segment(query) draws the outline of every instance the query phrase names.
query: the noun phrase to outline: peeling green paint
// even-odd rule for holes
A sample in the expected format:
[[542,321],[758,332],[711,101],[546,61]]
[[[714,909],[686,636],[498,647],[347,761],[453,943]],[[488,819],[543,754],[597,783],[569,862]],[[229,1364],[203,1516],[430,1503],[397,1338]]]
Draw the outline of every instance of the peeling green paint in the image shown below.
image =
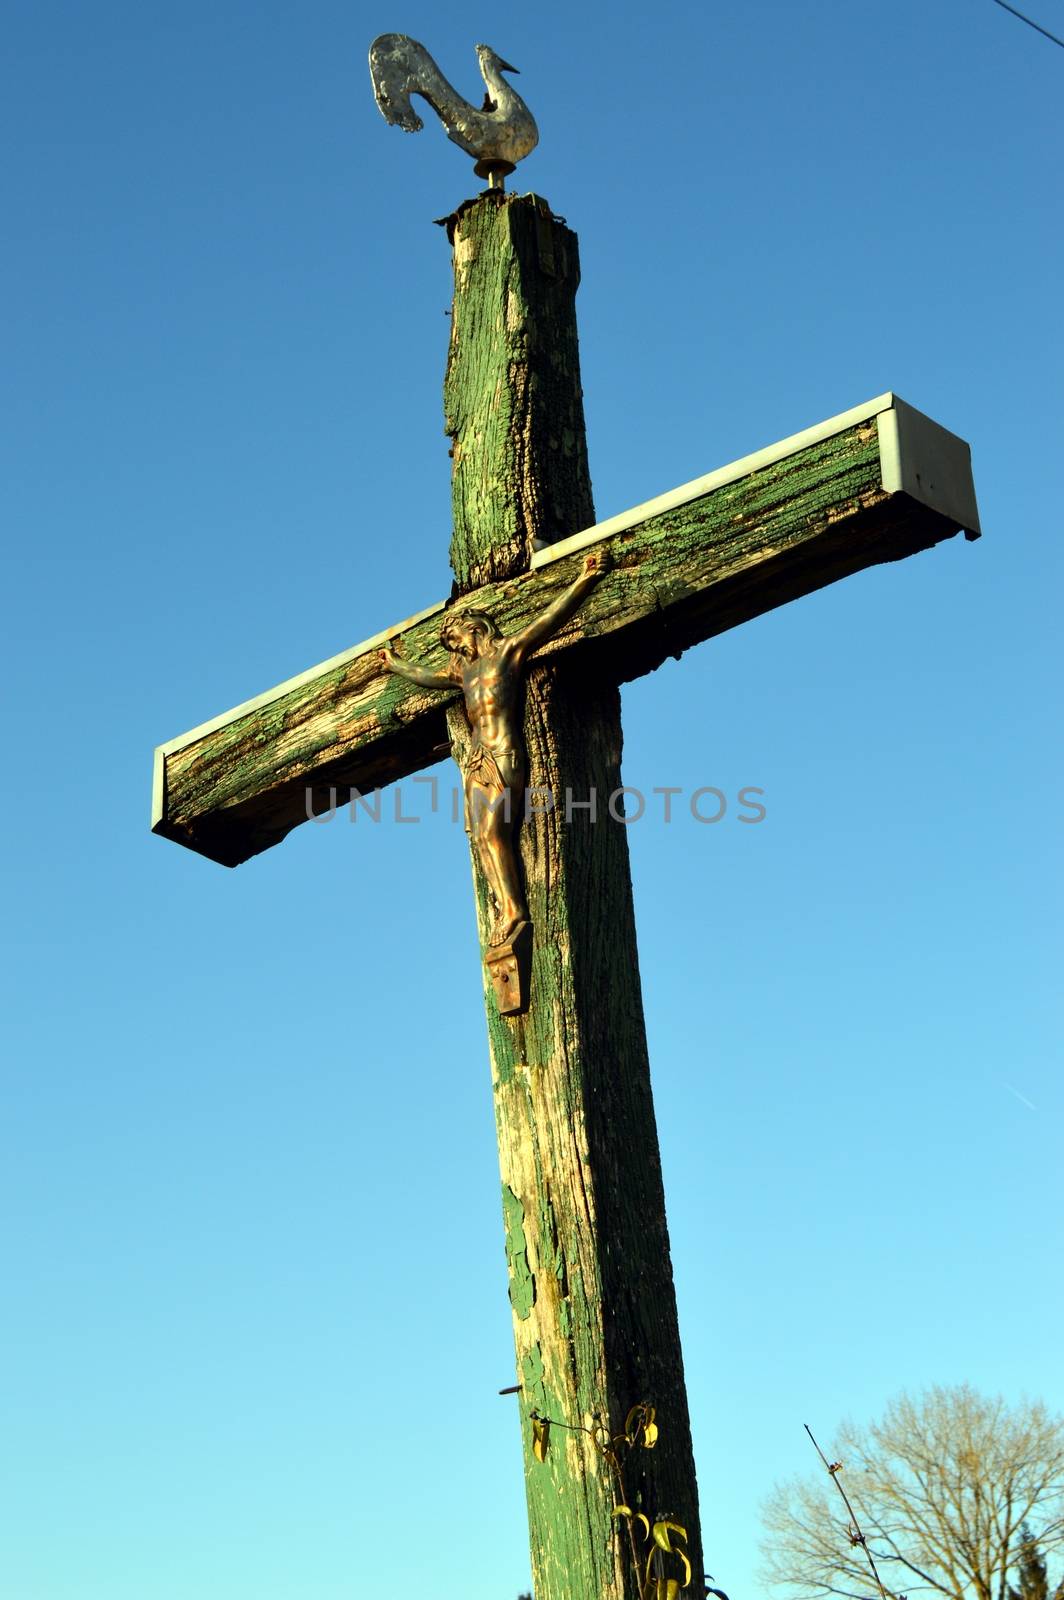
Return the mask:
[[[529,1010],[503,1018],[486,990],[521,1393],[521,1411],[532,1567],[537,1600],[635,1600],[637,1587],[631,1564],[619,1559],[608,1474],[585,1429],[596,1416],[619,1429],[630,1406],[646,1398],[669,1417],[669,1448],[645,1454],[630,1482],[631,1495],[682,1507],[690,1525],[695,1587],[700,1576],[697,1497],[649,1087],[625,829],[592,825],[583,814],[564,826],[555,815],[534,817],[521,829],[520,844],[534,938]],[[620,710],[618,689],[584,660],[569,655],[535,663],[527,687],[524,733],[531,783],[610,793],[620,783]],[[598,623],[637,594],[647,616],[657,612],[654,583],[688,561],[672,529],[659,528],[653,550],[618,539],[601,613],[590,602],[574,624],[593,636]],[[522,608],[548,600],[557,584],[571,582],[583,558],[578,556],[523,577],[490,585],[491,607],[504,632],[512,632]],[[549,456],[536,465],[536,492],[546,499],[573,432],[573,458],[586,473],[582,424],[548,410],[538,419]],[[476,528],[477,559],[506,561],[513,528],[503,505]],[[534,1459],[531,1411],[553,1421],[545,1462]],[[535,1295],[530,1306],[519,1275],[528,1239],[534,1241]],[[485,427],[485,448],[510,449],[510,439]],[[501,463],[478,463],[484,483]],[[549,345],[556,328],[539,326],[539,339]],[[494,479],[505,486],[506,462]],[[733,504],[723,518],[735,527]]]
[[[444,397],[445,427],[452,440],[454,528],[450,554],[459,592],[527,569],[534,542],[552,542],[592,523],[574,303],[579,277],[577,239],[539,196],[488,198],[463,209],[453,226],[456,289]],[[556,448],[559,431],[571,442],[562,457]]]
[[[599,652],[609,674],[624,682],[651,670],[666,658],[771,608],[865,567],[927,547],[958,531],[945,517],[882,491],[877,426],[870,420],[617,533],[609,541],[614,566],[543,661],[569,657],[568,645]],[[166,822],[194,846],[220,820],[232,835],[232,853],[238,860],[276,842],[306,818],[304,786],[354,782],[364,793],[432,764],[446,751],[447,695],[424,690],[382,671],[374,651],[304,681],[277,700],[236,717],[166,757]],[[485,586],[475,602],[495,617],[504,633],[516,632],[575,578],[584,558],[578,553],[522,576]],[[402,634],[399,648],[410,658],[439,669],[446,662],[437,616],[413,622]]]
[[524,1210],[520,1201],[509,1186],[504,1183],[502,1192],[504,1219],[506,1234],[506,1251],[510,1272],[509,1295],[515,1314],[523,1321],[531,1314],[536,1297],[535,1279],[528,1262],[527,1245],[524,1229]]
[[544,1369],[540,1345],[536,1343],[522,1358],[521,1369],[523,1392],[526,1400],[530,1399],[536,1404],[535,1398],[540,1392],[544,1376]]

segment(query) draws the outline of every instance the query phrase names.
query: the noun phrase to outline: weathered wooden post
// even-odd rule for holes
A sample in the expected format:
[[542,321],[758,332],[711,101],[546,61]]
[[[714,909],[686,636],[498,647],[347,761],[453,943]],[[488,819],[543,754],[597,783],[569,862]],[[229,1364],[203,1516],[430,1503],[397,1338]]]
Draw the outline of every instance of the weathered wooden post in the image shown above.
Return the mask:
[[[532,1561],[538,1600],[636,1595],[627,1531],[613,1519],[614,1485],[589,1433],[552,1428],[545,1462],[533,1455],[532,1412],[591,1430],[601,1420],[616,1435],[634,1404],[651,1402],[661,1423],[661,1445],[637,1452],[628,1493],[646,1515],[668,1511],[687,1528],[696,1594],[701,1594],[696,1485],[641,998],[626,828],[614,797],[620,786],[621,722],[616,678],[579,659],[547,661],[533,668],[526,689],[524,736],[533,783],[548,792],[531,803],[520,846],[534,937],[528,1011],[501,1016],[490,980],[485,986],[523,1433]],[[454,456],[452,561],[459,593],[521,575],[537,550],[594,523],[576,336],[577,240],[542,199],[489,191],[450,220],[456,286],[444,403]],[[482,944],[488,948],[490,910],[482,883],[478,898]],[[468,737],[461,706],[450,712],[456,742]]]
[[[501,76],[506,63],[478,46],[490,100],[477,112],[452,91],[420,45],[386,34],[370,51],[378,102],[390,120],[416,128],[409,93],[427,97],[491,186],[448,219],[456,282],[444,404],[454,457],[453,596],[156,750],[152,828],[230,867],[269,847],[340,794],[364,793],[437,762],[449,741],[463,771],[482,947],[536,1600],[648,1600],[639,1518],[667,1517],[687,1530],[656,1558],[669,1581],[703,1592],[696,1485],[645,1040],[620,772],[619,686],[711,636],[855,571],[979,530],[967,445],[889,392],[596,526],[587,467],[574,308],[579,273],[576,240],[539,197],[505,195],[501,180],[536,141],[535,123]],[[646,1412],[621,1485],[603,1449],[639,1405],[655,1408],[660,1442]],[[613,1516],[621,1492],[631,1515]]]

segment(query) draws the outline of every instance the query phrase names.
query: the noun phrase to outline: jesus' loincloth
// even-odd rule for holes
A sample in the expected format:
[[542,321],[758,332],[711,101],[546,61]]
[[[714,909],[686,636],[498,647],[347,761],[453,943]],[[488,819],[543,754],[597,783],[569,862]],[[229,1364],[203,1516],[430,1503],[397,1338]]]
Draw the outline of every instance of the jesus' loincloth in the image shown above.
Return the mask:
[[[524,767],[523,752],[516,750],[490,750],[483,744],[475,741],[467,750],[463,764],[465,790],[466,830],[472,833],[476,807],[490,806],[498,810],[500,797],[504,797],[502,807],[506,820],[510,820],[510,810],[514,799],[519,798],[524,781]],[[481,799],[478,791],[487,797]]]

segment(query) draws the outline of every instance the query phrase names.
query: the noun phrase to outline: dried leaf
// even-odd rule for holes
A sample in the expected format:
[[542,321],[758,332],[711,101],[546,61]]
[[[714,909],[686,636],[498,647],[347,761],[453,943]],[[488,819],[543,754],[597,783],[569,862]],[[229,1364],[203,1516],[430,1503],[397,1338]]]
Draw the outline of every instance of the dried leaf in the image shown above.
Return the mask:
[[532,1417],[533,1439],[533,1453],[536,1459],[541,1463],[545,1462],[548,1449],[550,1425],[549,1420],[539,1417]]
[[[624,1436],[627,1443],[632,1446],[636,1441],[640,1425],[644,1429],[644,1435],[649,1428],[653,1428],[655,1415],[655,1408],[644,1402],[633,1407],[629,1412],[625,1422]],[[656,1427],[654,1433],[656,1438]]]

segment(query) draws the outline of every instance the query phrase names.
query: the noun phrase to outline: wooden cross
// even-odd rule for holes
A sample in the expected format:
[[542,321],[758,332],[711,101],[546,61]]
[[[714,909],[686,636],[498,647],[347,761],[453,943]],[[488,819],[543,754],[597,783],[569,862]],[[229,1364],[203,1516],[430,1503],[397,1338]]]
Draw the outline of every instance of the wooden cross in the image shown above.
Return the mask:
[[[445,393],[446,425],[453,442],[454,596],[515,634],[573,583],[592,548],[607,552],[609,569],[568,623],[530,662],[523,724],[530,784],[551,789],[559,804],[536,810],[519,832],[533,942],[528,1006],[504,1017],[485,978],[536,1600],[631,1600],[640,1593],[622,1520],[612,1518],[616,1486],[591,1434],[601,1424],[616,1434],[640,1401],[656,1407],[661,1441],[633,1455],[625,1485],[633,1509],[670,1514],[687,1528],[694,1597],[703,1594],[695,1478],[642,1011],[626,830],[605,803],[621,786],[620,686],[701,641],[849,574],[979,530],[967,445],[889,392],[596,526],[587,467],[574,305],[579,273],[576,239],[541,198],[491,192],[463,205],[447,224],[454,255],[455,291]],[[364,795],[433,764],[469,735],[457,694],[421,688],[386,671],[382,646],[439,672],[448,661],[439,633],[453,596],[158,749],[156,753],[153,830],[230,867],[280,842],[291,828],[355,791]],[[533,1417],[554,1419],[543,1461],[534,1447]],[[490,908],[478,877],[478,919],[484,948]],[[567,789],[578,802],[567,822],[560,798]]]

